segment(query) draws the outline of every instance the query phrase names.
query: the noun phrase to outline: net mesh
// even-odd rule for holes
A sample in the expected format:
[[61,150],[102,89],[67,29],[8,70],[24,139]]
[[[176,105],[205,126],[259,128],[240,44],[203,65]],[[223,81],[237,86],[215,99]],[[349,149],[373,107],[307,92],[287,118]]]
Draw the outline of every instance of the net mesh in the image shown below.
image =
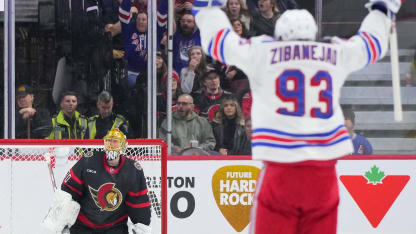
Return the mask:
[[[57,145],[40,146],[27,144],[28,145],[9,145],[1,146],[0,151],[0,160],[11,159],[14,161],[44,161],[45,159],[44,154],[48,152],[54,154],[66,154],[69,161],[76,161],[85,156],[87,157],[92,155],[95,151],[104,151],[103,146],[90,145],[74,146],[67,145],[63,146]],[[162,156],[162,149],[161,145],[141,145],[136,143],[136,144],[128,144],[124,155],[136,161],[160,161]],[[52,156],[53,160],[56,156]]]

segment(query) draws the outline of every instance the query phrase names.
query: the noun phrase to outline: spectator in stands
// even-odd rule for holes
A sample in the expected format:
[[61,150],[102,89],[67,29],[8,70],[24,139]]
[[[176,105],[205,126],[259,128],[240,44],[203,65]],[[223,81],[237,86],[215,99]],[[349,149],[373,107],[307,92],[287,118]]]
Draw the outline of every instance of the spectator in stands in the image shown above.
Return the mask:
[[162,83],[164,75],[167,73],[167,66],[166,62],[165,55],[162,50],[158,50],[156,54],[156,60],[157,78],[157,87],[158,93],[162,92]]
[[15,116],[15,138],[18,139],[28,138],[29,139],[38,139],[45,138],[50,133],[51,129],[50,114],[48,110],[44,108],[38,107],[34,108],[34,96],[33,91],[31,87],[27,85],[19,85],[16,92],[17,106]]
[[188,57],[189,59],[188,66],[182,68],[180,75],[181,81],[181,88],[183,92],[189,94],[195,92],[201,88],[201,81],[202,77],[207,71],[207,67],[206,58],[205,54],[200,46],[194,46],[188,50]]
[[345,120],[345,125],[348,131],[353,143],[354,151],[353,155],[368,155],[372,154],[373,150],[371,145],[369,142],[365,137],[358,134],[354,131],[355,121],[355,114],[352,110],[346,109],[343,112]]
[[[172,154],[177,154],[186,148],[190,147],[192,142],[193,147],[196,140],[198,147],[206,151],[212,151],[215,146],[215,138],[213,134],[212,128],[206,119],[197,115],[193,110],[194,105],[192,96],[188,94],[183,94],[179,96],[177,103],[178,109],[172,113]],[[167,120],[165,119],[162,123],[159,131],[159,135],[163,140],[167,140]]]
[[241,94],[244,90],[249,89],[249,83],[247,75],[240,69],[235,66],[225,65],[224,64],[225,69],[223,70],[224,74],[222,81],[221,79],[221,84],[222,88],[236,95],[237,96]]
[[245,27],[248,31],[250,31],[251,17],[248,11],[248,9],[246,5],[243,0],[228,0],[225,9],[227,15],[231,22],[234,20],[239,20]]
[[250,115],[245,118],[245,125],[244,127],[246,138],[241,144],[240,153],[242,155],[251,155],[251,144],[252,128],[251,121],[251,117]]
[[241,96],[240,101],[243,113],[245,117],[251,116],[251,112],[252,100],[251,90],[249,88],[241,92]]
[[178,15],[179,19],[184,13],[191,10],[193,6],[193,1],[195,0],[175,0],[174,9],[177,17]]
[[251,24],[250,28],[254,33],[255,36],[263,35],[263,34],[271,36],[273,36],[274,32],[274,27],[276,20],[280,17],[280,13],[277,9],[276,4],[273,0],[259,0],[258,2],[259,14],[253,16],[252,24]]
[[416,51],[415,53],[410,64],[410,68],[407,74],[406,75],[405,80],[406,86],[415,86],[416,82]]
[[[131,8],[131,0],[122,0],[120,7],[119,19],[120,19],[124,44],[125,54],[128,64],[128,77],[127,81],[125,85],[128,91],[128,96],[132,95],[131,93],[136,84],[136,80],[139,74],[144,72],[147,68],[147,37],[148,39],[147,30],[147,23],[148,17],[146,12],[134,12],[138,9],[134,8]],[[135,22],[131,23],[131,19],[134,18],[133,13],[137,14]],[[136,9],[132,11],[131,13],[131,9]]]
[[52,130],[47,138],[48,139],[83,139],[88,138],[87,133],[87,119],[83,116],[77,111],[77,95],[75,92],[67,91],[62,94],[60,100],[60,107],[61,109],[58,114],[52,117]]
[[223,99],[220,106],[218,111],[215,117],[211,122],[213,129],[214,134],[216,141],[215,151],[218,151],[222,155],[239,155],[243,149],[243,144],[247,138],[245,134],[244,123],[244,117],[239,104],[236,98],[230,96]]
[[[169,74],[165,73],[162,84],[162,91],[161,93],[157,95],[157,105],[158,123],[162,123],[161,122],[164,118],[165,120],[167,108],[167,83],[168,75]],[[173,109],[176,109],[176,105],[178,97],[182,94],[182,92],[180,86],[181,82],[178,74],[174,71],[172,73],[172,105]]]
[[113,113],[113,107],[114,101],[112,95],[107,91],[102,91],[99,95],[97,100],[97,104],[98,114],[88,118],[88,139],[102,139],[106,135],[108,131],[117,128],[123,132],[127,137],[129,133],[129,124],[125,117],[121,115]]
[[201,89],[194,93],[195,105],[201,112],[201,116],[208,117],[209,120],[212,120],[215,116],[215,115],[218,110],[219,106],[223,99],[227,97],[232,95],[231,93],[222,89],[220,85],[220,72],[216,69],[210,69],[203,77],[202,84],[204,85]]
[[[281,14],[285,11],[289,9],[297,9],[298,7],[298,5],[295,0],[274,0],[274,1],[277,5],[278,10]],[[258,4],[258,0],[246,0],[246,3],[251,15],[257,15],[259,12]]]
[[234,19],[230,21],[232,25],[233,29],[240,37],[248,39],[251,36],[243,22],[239,19]]
[[201,46],[200,32],[196,25],[194,16],[189,12],[185,12],[179,21],[179,25],[178,30],[174,33],[173,38],[173,64],[174,70],[180,72],[183,68],[187,66],[189,61],[188,52],[189,49],[196,45]]

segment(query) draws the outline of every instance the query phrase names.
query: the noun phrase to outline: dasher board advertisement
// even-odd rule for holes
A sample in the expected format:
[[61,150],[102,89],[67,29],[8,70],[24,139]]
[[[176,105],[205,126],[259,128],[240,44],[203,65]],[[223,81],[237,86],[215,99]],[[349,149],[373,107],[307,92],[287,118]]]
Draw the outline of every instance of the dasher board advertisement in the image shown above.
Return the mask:
[[[182,161],[169,161],[168,168],[168,205],[170,209],[168,219],[168,227],[169,233],[198,233],[202,234],[223,233],[249,233],[249,211],[252,205],[253,185],[263,164],[259,161],[245,160],[184,160]],[[367,160],[362,156],[351,156],[345,160],[339,160],[337,164],[337,170],[339,182],[340,202],[338,214],[338,234],[407,234],[416,233],[416,224],[413,213],[416,209],[416,185],[414,179],[416,175],[416,157],[412,156],[407,157],[397,156],[398,160],[391,160],[395,157],[384,157],[368,156]]]
[[[201,234],[247,234],[250,226],[250,211],[257,178],[262,167],[262,162],[252,160],[248,157],[221,157],[217,156],[175,157],[170,156],[168,162],[168,234],[175,234],[179,233],[186,234],[196,233]],[[416,234],[416,224],[414,218],[416,191],[415,179],[416,175],[416,156],[351,156],[343,160],[339,160],[337,164],[337,170],[339,182],[340,201],[338,215],[338,234]],[[23,233],[44,234],[48,233],[40,224],[47,212],[52,198],[52,189],[47,167],[44,162],[36,161],[13,161],[9,160],[0,160],[0,197],[4,203],[0,218],[0,234],[18,234]],[[152,173],[151,166],[143,162],[142,167],[147,177],[151,177],[154,183],[159,182],[158,175]],[[60,171],[56,170],[55,176],[58,183],[75,161],[71,161],[67,166]],[[158,217],[154,216],[152,234],[159,233]]]

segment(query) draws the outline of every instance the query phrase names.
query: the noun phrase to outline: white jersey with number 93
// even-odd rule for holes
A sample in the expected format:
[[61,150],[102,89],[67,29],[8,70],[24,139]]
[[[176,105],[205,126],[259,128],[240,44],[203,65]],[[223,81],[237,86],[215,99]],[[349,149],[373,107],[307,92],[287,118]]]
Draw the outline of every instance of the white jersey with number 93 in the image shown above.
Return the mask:
[[371,11],[364,20],[358,34],[346,40],[333,38],[331,43],[325,43],[310,41],[277,41],[273,38],[266,36],[262,36],[245,39],[241,38],[233,31],[225,14],[219,9],[211,8],[200,11],[196,17],[197,24],[201,31],[201,39],[203,48],[211,57],[225,64],[235,65],[244,71],[249,78],[253,98],[252,111],[252,124],[253,128],[252,145],[252,153],[254,159],[282,162],[296,162],[308,160],[327,160],[337,158],[349,154],[353,151],[352,143],[344,124],[344,120],[339,101],[341,88],[345,80],[350,73],[375,62],[382,57],[387,49],[388,31],[392,22],[379,11]]

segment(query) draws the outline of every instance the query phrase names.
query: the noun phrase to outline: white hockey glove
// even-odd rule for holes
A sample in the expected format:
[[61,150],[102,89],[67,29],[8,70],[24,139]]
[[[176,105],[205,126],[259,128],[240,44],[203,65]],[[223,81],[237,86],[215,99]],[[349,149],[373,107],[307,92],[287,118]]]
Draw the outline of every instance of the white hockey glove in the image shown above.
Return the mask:
[[141,223],[138,223],[134,224],[130,227],[132,228],[131,233],[129,230],[129,233],[136,234],[151,234],[151,227],[147,225]]
[[369,3],[365,4],[365,7],[369,8],[367,9],[372,9],[372,6],[375,4],[380,4],[385,5],[386,8],[393,13],[396,14],[399,10],[401,6],[401,0],[369,0]]
[[65,227],[71,227],[75,222],[77,218],[80,209],[80,205],[76,202],[72,200],[72,196],[68,193],[64,191],[60,190],[56,190],[54,194],[53,201],[47,215],[43,221],[43,226],[52,231],[58,233],[62,233]]
[[198,12],[198,11],[204,8],[211,7],[219,7],[221,8],[225,6],[227,2],[227,0],[194,0],[193,5],[192,12],[195,16]]

